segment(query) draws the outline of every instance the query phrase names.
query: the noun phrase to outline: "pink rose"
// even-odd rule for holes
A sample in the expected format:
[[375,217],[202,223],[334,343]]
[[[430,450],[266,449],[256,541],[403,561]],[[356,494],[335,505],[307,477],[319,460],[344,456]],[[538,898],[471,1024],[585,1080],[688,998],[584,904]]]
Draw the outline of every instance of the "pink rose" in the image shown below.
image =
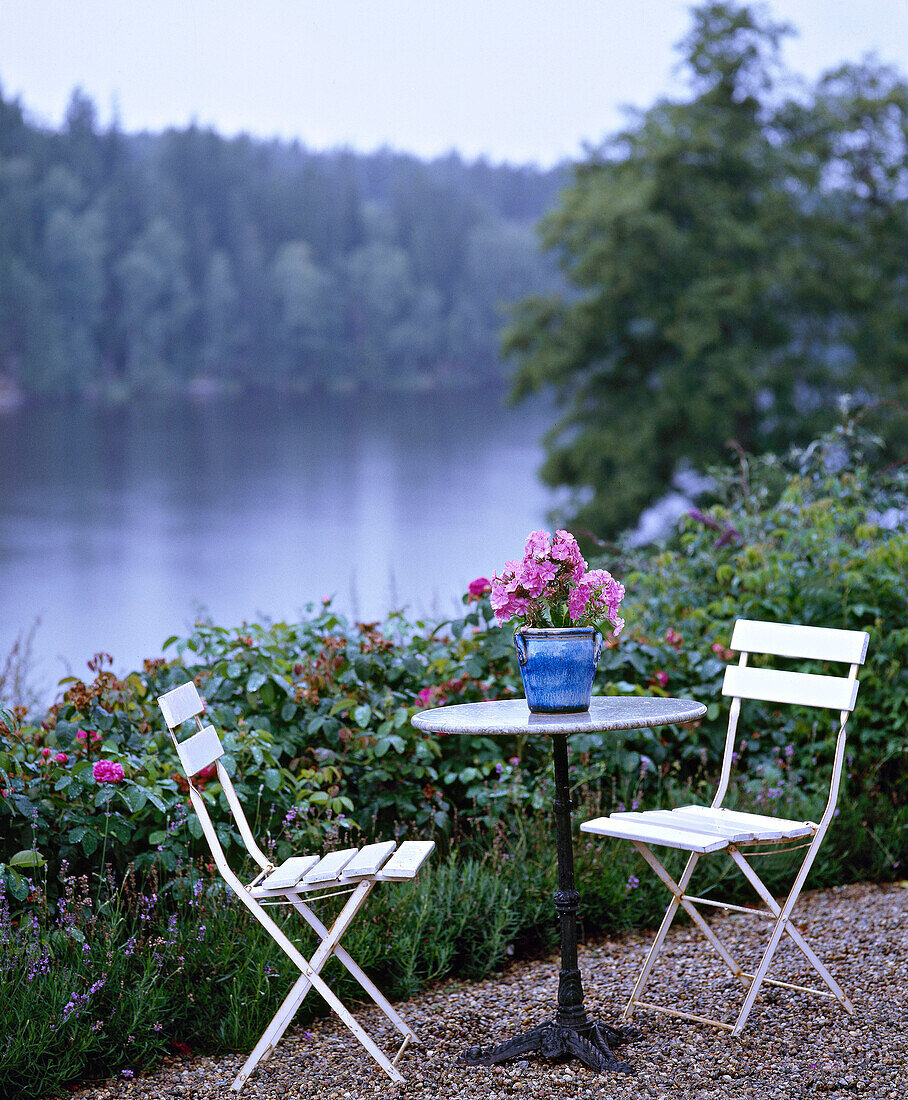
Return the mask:
[[479,577],[470,582],[468,589],[469,595],[476,597],[481,597],[491,590],[491,582],[485,577]]
[[63,752],[56,753],[55,759],[59,764],[64,765],[68,763],[69,759],[67,754]]
[[112,783],[116,784],[122,782],[125,776],[124,770],[121,764],[118,762],[106,760],[98,760],[93,767],[93,773],[95,780],[99,783]]
[[46,747],[41,749],[41,755],[46,761],[51,755],[51,749]]

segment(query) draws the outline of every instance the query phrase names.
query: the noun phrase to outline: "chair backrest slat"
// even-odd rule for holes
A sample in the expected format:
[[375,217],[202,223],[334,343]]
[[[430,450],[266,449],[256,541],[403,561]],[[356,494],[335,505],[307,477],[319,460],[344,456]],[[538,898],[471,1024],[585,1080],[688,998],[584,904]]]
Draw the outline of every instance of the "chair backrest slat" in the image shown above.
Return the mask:
[[843,662],[849,664],[863,664],[867,652],[869,637],[867,632],[740,619],[735,623],[730,648],[739,652],[758,653],[778,656]]
[[724,695],[756,700],[820,707],[840,711],[853,711],[859,683],[856,679],[731,665],[726,670],[722,691]]
[[212,725],[208,725],[185,740],[177,743],[176,747],[179,757],[187,776],[192,776],[224,755],[224,750],[216,731]]
[[187,720],[201,713],[204,709],[204,704],[193,682],[188,682],[161,696],[157,700],[167,725],[171,730],[175,730]]

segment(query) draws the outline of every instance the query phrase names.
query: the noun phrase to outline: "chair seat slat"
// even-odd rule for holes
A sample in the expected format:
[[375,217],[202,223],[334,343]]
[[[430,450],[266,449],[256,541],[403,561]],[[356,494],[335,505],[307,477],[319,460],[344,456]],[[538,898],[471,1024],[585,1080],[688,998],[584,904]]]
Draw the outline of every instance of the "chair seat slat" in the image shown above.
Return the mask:
[[405,880],[414,878],[422,864],[434,850],[435,841],[405,841],[382,868],[380,874],[382,879],[393,880]]
[[729,822],[713,822],[697,816],[686,818],[675,810],[652,810],[639,813],[630,812],[614,813],[610,815],[610,820],[628,820],[676,829],[695,832],[714,837],[720,837],[732,843],[743,843],[753,839],[755,834],[753,829]]
[[801,820],[787,819],[727,809],[697,806],[685,806],[672,811],[683,820],[700,818],[707,821],[724,822],[734,826],[751,829],[755,835],[755,839],[770,839],[770,835],[793,839],[813,835],[817,829],[813,823]]
[[730,842],[725,837],[711,837],[704,833],[680,828],[674,828],[637,821],[626,821],[613,817],[603,817],[585,822],[580,825],[580,831],[601,835],[636,841],[650,845],[666,846],[699,853],[709,853],[728,847]]
[[395,841],[387,841],[367,845],[358,851],[352,860],[341,871],[340,877],[344,880],[367,877],[376,874],[397,846]]
[[722,691],[724,695],[756,700],[826,708],[838,711],[850,711],[854,708],[859,682],[846,678],[733,665],[726,668]]
[[356,849],[352,848],[328,853],[319,860],[305,875],[301,881],[305,884],[325,883],[338,880],[341,872],[345,867],[356,855]]
[[787,657],[835,661],[851,664],[863,664],[867,651],[869,636],[867,632],[740,619],[735,623],[730,646],[733,650]]
[[269,874],[258,886],[254,892],[290,888],[296,885],[319,861],[319,857],[315,855],[292,857],[283,862],[277,869]]

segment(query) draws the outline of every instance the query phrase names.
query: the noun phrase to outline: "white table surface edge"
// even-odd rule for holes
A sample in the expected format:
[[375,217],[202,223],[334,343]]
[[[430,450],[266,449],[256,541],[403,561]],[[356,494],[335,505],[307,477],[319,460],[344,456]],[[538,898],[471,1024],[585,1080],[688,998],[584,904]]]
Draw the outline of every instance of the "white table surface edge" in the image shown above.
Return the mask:
[[642,728],[672,724],[688,724],[704,717],[707,709],[704,704],[688,699],[677,699],[659,696],[622,695],[618,696],[593,696],[589,711],[560,714],[535,714],[529,711],[525,699],[489,700],[430,709],[416,714],[410,719],[414,727],[428,732],[472,735],[565,734]]

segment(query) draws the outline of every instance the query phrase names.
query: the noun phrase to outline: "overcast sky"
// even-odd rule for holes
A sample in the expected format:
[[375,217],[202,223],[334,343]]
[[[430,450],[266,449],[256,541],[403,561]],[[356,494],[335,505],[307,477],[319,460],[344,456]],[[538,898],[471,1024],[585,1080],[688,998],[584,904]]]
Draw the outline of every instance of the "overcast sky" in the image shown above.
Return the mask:
[[[73,88],[80,85],[95,102],[105,125],[115,105],[126,131],[182,126],[194,120],[223,132],[298,138],[313,149],[346,145],[365,151],[384,145],[430,157],[456,149],[469,158],[484,155],[496,161],[551,163],[581,154],[584,142],[595,144],[622,124],[621,104],[648,106],[659,94],[680,94],[674,45],[689,27],[689,3],[676,0],[0,0],[0,84],[6,97],[19,97],[35,120],[58,126]],[[772,15],[795,25],[800,33],[785,49],[788,66],[810,78],[844,60],[857,60],[868,51],[908,72],[908,0],[772,0]]]

